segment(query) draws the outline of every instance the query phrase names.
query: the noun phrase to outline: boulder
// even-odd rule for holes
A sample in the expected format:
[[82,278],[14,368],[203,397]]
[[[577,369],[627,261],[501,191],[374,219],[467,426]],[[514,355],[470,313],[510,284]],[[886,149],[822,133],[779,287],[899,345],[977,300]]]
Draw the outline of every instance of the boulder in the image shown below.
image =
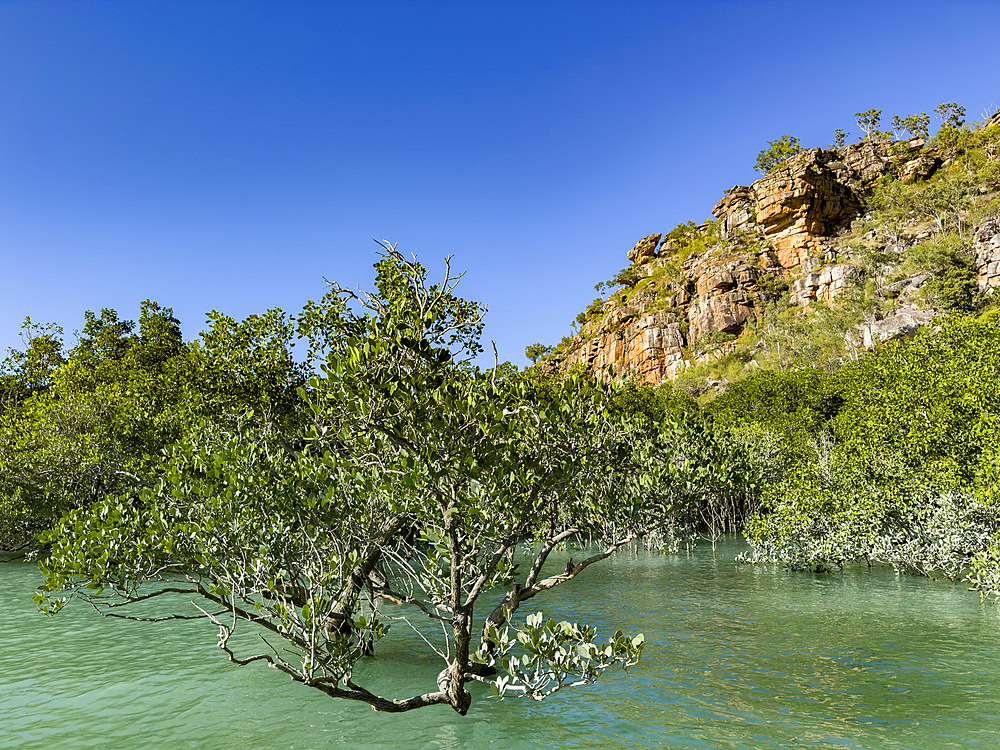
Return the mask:
[[908,293],[918,288],[930,278],[930,274],[926,273],[919,273],[895,282],[888,284],[883,287],[883,291],[891,292],[900,295]]
[[632,249],[627,254],[628,259],[633,263],[643,263],[655,257],[657,247],[663,234],[651,234],[638,241]]
[[727,290],[733,288],[737,283],[732,273],[727,268],[715,268],[697,277],[696,286],[697,294],[702,296]]
[[925,180],[932,176],[942,163],[941,159],[935,156],[926,154],[921,154],[903,163],[900,167],[900,176],[904,181],[911,182],[916,182],[921,180]]
[[914,336],[920,328],[930,323],[935,314],[933,310],[902,309],[893,315],[875,322],[863,324],[857,327],[865,348],[871,348],[877,343],[899,338]]
[[744,289],[735,290],[707,298],[700,298],[690,306],[687,316],[689,323],[689,337],[692,342],[696,342],[704,335],[713,331],[721,331],[729,333],[739,333],[748,320],[755,317],[756,311],[752,300]]

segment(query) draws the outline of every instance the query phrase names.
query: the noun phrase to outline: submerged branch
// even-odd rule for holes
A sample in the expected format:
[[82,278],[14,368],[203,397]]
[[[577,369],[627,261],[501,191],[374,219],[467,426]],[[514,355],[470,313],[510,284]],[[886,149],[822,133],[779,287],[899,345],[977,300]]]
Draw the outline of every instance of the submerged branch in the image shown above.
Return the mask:
[[630,534],[618,541],[612,543],[602,551],[574,565],[571,559],[564,571],[539,581],[537,579],[544,564],[553,548],[580,531],[574,528],[565,530],[547,540],[539,552],[523,586],[516,584],[489,616],[484,624],[482,632],[487,651],[492,651],[494,644],[487,638],[490,627],[500,627],[506,624],[517,610],[521,603],[574,578],[591,565],[609,557],[621,548],[649,533],[650,529]]

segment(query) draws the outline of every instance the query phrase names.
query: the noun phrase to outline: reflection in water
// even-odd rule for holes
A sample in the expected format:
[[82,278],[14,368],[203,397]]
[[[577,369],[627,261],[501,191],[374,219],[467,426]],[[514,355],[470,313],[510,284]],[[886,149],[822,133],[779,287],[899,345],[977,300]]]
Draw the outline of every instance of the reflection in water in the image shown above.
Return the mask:
[[[690,556],[622,555],[589,571],[539,604],[549,616],[592,622],[605,637],[618,628],[647,635],[645,659],[628,674],[608,673],[594,686],[566,690],[539,704],[515,698],[499,701],[479,685],[468,718],[440,706],[401,716],[378,715],[363,705],[331,700],[262,666],[236,668],[214,647],[215,629],[207,623],[135,623],[102,619],[81,604],[49,619],[35,612],[30,597],[39,574],[33,566],[13,562],[0,568],[0,748],[314,748],[329,747],[526,748],[544,745],[562,748],[633,747],[727,748],[945,748],[995,744],[1000,738],[1000,660],[995,645],[1000,628],[997,609],[958,586],[863,568],[825,576],[786,572],[777,568],[736,566],[732,560],[743,544],[731,540],[715,551],[702,547]],[[425,674],[402,681],[415,665],[402,639],[362,668],[381,672],[386,693],[423,690],[439,668],[429,660],[415,664]]]

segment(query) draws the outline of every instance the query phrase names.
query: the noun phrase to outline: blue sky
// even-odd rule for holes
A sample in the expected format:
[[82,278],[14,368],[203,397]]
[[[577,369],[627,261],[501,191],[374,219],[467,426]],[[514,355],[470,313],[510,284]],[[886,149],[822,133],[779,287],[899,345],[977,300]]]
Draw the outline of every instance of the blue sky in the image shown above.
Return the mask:
[[557,342],[595,294],[593,284],[615,275],[636,239],[688,220],[702,221],[727,187],[752,182],[754,157],[769,141],[789,131],[808,146],[829,144],[837,127],[856,132],[852,114],[876,106],[887,120],[956,100],[977,120],[1000,106],[1000,2],[560,2],[552,0],[361,2],[92,1],[0,0],[0,324],[0,349],[18,345],[22,319],[63,324],[70,344],[86,309],[114,308],[132,319],[146,297],[172,307],[192,339],[212,308],[239,318],[275,306],[292,312],[324,291],[323,277],[348,285],[370,285],[377,238],[388,239],[438,272],[446,255],[468,272],[460,291],[489,305],[486,338],[496,340],[501,359],[523,364],[526,344]]

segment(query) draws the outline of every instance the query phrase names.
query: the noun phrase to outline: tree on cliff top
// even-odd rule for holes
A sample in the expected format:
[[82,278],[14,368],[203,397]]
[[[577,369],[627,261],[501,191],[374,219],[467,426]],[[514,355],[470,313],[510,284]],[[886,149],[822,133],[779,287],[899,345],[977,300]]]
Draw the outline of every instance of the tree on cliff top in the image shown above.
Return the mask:
[[[539,700],[562,686],[592,682],[608,665],[633,665],[642,651],[642,638],[615,634],[601,643],[588,625],[553,622],[536,613],[517,623],[514,616],[526,601],[568,581],[621,548],[661,528],[697,485],[692,472],[711,473],[678,454],[675,422],[652,426],[609,413],[610,386],[572,376],[538,388],[517,372],[482,372],[468,364],[479,348],[483,307],[454,296],[455,276],[431,286],[422,267],[385,245],[373,293],[354,292],[335,285],[321,302],[310,304],[299,320],[327,356],[321,373],[301,389],[305,427],[294,432],[257,430],[252,422],[196,425],[172,448],[143,491],[72,512],[52,534],[39,603],[47,611],[57,611],[70,595],[88,600],[107,615],[128,614],[128,605],[162,603],[167,618],[205,617],[218,627],[218,644],[235,664],[262,662],[330,696],[364,702],[381,711],[398,712],[444,703],[464,715],[471,704],[470,681],[487,681],[498,694],[520,693]],[[442,668],[430,690],[393,701],[354,673],[359,658],[377,651],[390,626],[411,631]],[[581,561],[545,571],[551,551],[581,536],[600,545]],[[248,624],[262,635],[257,647],[234,635]],[[181,609],[193,596],[199,603],[195,611]]]
[[864,140],[869,141],[881,140],[887,135],[880,130],[880,119],[882,110],[873,108],[862,112],[855,113],[855,117],[859,128],[864,134]]
[[893,131],[897,133],[902,137],[903,133],[908,133],[911,138],[919,138],[928,139],[930,117],[926,113],[922,113],[909,115],[901,118],[897,115],[893,115],[892,120],[892,125]]
[[770,174],[784,165],[788,158],[802,151],[799,139],[788,134],[776,140],[768,142],[768,147],[758,154],[755,164],[755,169],[764,174]]
[[540,359],[542,359],[553,351],[551,346],[550,346],[539,343],[535,343],[525,347],[525,356],[534,364]]
[[966,108],[954,102],[946,102],[935,108],[935,112],[942,123],[942,127],[959,128],[965,123]]

